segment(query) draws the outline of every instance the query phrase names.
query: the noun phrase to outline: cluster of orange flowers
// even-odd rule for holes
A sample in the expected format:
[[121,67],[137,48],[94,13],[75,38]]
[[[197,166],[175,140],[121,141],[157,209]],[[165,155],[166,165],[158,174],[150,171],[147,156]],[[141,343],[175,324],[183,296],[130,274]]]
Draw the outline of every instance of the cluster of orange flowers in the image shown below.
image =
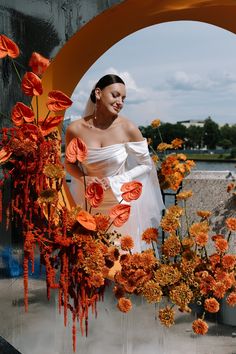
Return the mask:
[[[85,198],[90,210],[77,206],[69,210],[59,202],[63,199],[62,183],[65,173],[60,161],[60,140],[56,130],[63,118],[54,114],[72,105],[70,100],[62,91],[51,91],[48,95],[47,105],[49,112],[45,118],[40,117],[28,106],[18,101],[13,108],[11,116],[14,127],[2,129],[0,160],[5,181],[11,175],[14,186],[11,204],[7,212],[11,219],[21,226],[24,243],[24,275],[25,309],[28,309],[28,275],[29,261],[33,267],[35,246],[39,245],[41,260],[46,269],[47,295],[49,299],[51,289],[58,289],[59,312],[63,309],[65,326],[67,324],[68,308],[72,312],[73,326],[72,331],[74,352],[76,347],[76,325],[79,320],[81,332],[88,332],[88,313],[90,308],[95,311],[96,303],[104,292],[110,270],[118,260],[121,268],[114,274],[114,294],[118,301],[117,306],[120,311],[126,313],[132,309],[131,294],[142,296],[150,303],[159,303],[165,295],[169,300],[169,304],[159,310],[158,316],[162,324],[168,327],[174,324],[175,316],[174,305],[182,311],[191,312],[190,305],[195,302],[201,302],[205,312],[215,313],[220,310],[219,300],[226,296],[229,306],[236,306],[236,255],[228,253],[230,237],[236,232],[236,217],[226,219],[227,235],[210,235],[209,219],[212,214],[206,210],[199,210],[197,214],[201,220],[189,226],[184,236],[180,232],[181,222],[184,215],[184,208],[179,205],[169,207],[162,219],[160,226],[167,236],[161,248],[161,258],[156,253],[159,231],[155,228],[147,228],[142,235],[142,239],[150,248],[140,253],[132,253],[134,242],[130,235],[116,235],[108,230],[113,225],[119,228],[128,220],[131,208],[129,204],[117,204],[110,210],[109,215],[99,214],[93,211],[103,203],[104,191],[100,184],[95,182],[85,185]],[[178,189],[183,179],[189,172],[194,163],[181,154],[172,154],[166,156],[161,165],[159,175],[162,188]],[[32,71],[25,74],[22,80],[22,90],[27,95],[38,98],[42,93],[43,89],[40,77],[49,65],[49,60],[34,52],[30,60]],[[69,162],[81,164],[87,157],[88,151],[84,142],[78,138],[73,138],[67,146],[66,157]],[[4,35],[0,35],[0,59],[7,55],[13,60],[21,53],[16,44]],[[123,200],[127,202],[138,199],[142,191],[142,184],[136,181],[123,184],[121,191]],[[192,329],[196,334],[207,334],[208,326],[203,317],[193,321]],[[175,139],[169,144],[160,143],[158,151],[180,148],[183,142],[179,139]],[[192,191],[183,191],[177,194],[177,203],[185,203],[192,195]],[[208,256],[207,245],[209,240],[213,241],[214,253]],[[160,120],[154,120],[152,126],[158,129]],[[115,246],[115,237],[120,237],[120,247]],[[227,190],[234,191],[235,186],[231,185]],[[0,189],[5,184],[0,180]]]

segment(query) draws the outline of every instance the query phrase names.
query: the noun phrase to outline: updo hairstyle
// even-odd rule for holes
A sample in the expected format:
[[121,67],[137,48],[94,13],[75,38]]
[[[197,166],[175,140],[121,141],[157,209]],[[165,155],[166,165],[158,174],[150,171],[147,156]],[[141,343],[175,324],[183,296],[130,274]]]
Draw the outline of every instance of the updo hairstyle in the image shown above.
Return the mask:
[[96,103],[95,89],[98,88],[99,88],[102,90],[106,87],[112,84],[119,83],[123,84],[125,85],[124,81],[117,75],[113,74],[108,74],[104,76],[103,76],[96,84],[90,95],[90,98],[93,103]]

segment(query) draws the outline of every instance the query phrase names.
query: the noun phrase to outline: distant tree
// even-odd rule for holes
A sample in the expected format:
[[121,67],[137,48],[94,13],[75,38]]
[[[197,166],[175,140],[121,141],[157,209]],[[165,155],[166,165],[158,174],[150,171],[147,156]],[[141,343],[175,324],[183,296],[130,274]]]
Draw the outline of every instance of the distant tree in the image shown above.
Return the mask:
[[176,138],[181,138],[179,139],[185,140],[187,134],[186,129],[186,127],[180,123],[175,124],[167,123],[162,123],[160,127],[161,134],[164,142],[169,143]]
[[227,139],[222,139],[224,140],[219,141],[219,146],[220,146],[224,149],[226,150],[230,148],[231,146],[232,148],[232,144],[231,140]]
[[208,149],[215,149],[217,144],[219,140],[220,135],[219,128],[218,124],[214,122],[211,118],[212,117],[208,117],[205,121],[203,129],[203,141],[204,145],[206,145]]
[[220,128],[220,140],[222,140],[226,139],[231,141],[232,146],[236,146],[236,124],[232,126],[229,126],[229,124],[226,124]]
[[187,135],[186,146],[192,148],[201,148],[202,146],[203,140],[202,142],[203,132],[203,127],[191,125],[187,128]]

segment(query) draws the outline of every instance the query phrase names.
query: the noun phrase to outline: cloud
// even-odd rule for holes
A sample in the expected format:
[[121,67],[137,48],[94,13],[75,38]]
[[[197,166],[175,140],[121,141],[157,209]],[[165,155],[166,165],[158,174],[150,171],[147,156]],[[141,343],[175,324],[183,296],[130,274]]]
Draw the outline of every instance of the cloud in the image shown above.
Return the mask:
[[184,90],[182,91],[189,90],[206,90],[214,88],[218,84],[214,80],[208,77],[203,77],[198,74],[191,74],[187,73],[184,71],[176,71],[171,77],[167,78],[166,83],[166,87],[170,89],[177,90]]

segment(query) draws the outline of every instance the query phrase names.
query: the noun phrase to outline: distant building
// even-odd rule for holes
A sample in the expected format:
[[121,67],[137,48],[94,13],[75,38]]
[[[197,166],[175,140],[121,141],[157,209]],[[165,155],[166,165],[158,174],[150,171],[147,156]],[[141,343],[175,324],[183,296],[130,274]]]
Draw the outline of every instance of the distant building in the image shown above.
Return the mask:
[[176,122],[179,123],[183,125],[187,128],[189,128],[191,126],[196,126],[203,127],[205,122],[205,120],[191,119],[187,120],[179,121]]

